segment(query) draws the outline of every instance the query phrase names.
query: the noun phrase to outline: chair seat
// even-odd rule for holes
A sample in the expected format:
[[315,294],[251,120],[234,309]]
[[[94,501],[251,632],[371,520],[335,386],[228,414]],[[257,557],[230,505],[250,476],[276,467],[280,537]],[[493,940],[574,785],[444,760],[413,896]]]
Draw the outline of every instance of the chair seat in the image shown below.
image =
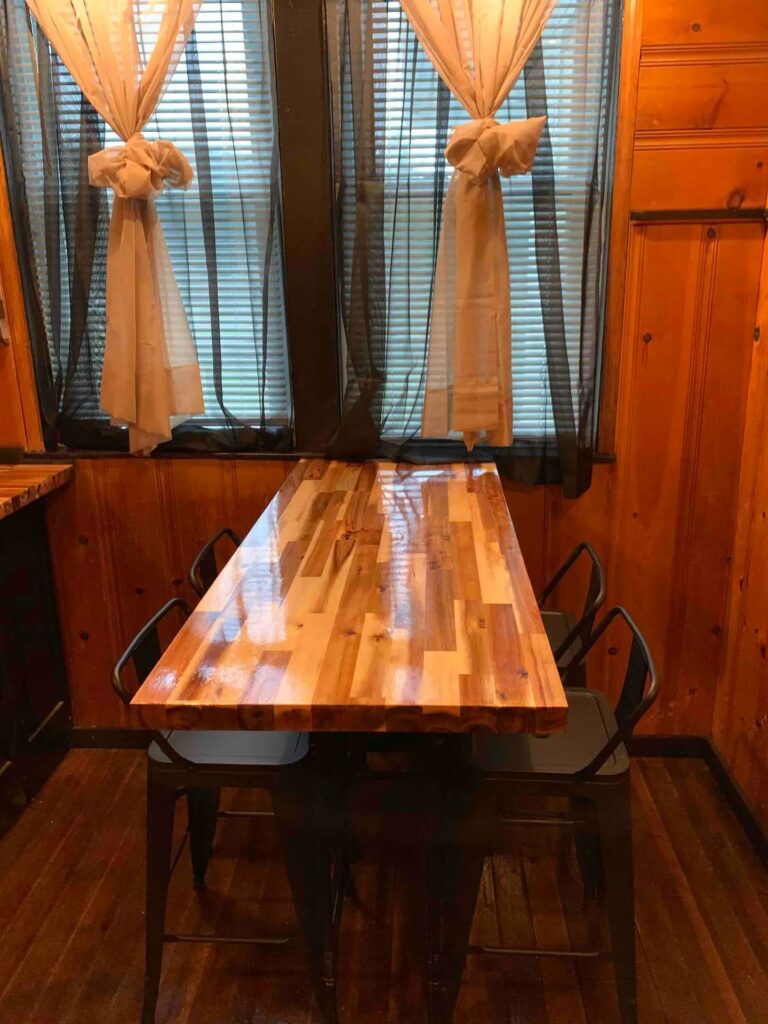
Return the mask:
[[[167,733],[166,737],[175,750],[187,760],[199,764],[237,767],[280,766],[293,764],[306,756],[309,746],[307,733],[280,731],[212,731],[178,730]],[[148,755],[151,760],[163,764],[171,763],[155,741],[154,741],[149,748]]]
[[[555,610],[541,612],[541,614],[547,637],[553,652],[557,651],[577,623],[576,618],[569,613]],[[558,666],[567,666],[579,651],[580,642],[577,637],[563,653],[558,660]]]
[[[614,713],[607,698],[601,693],[580,688],[570,688],[566,691],[568,702],[568,724],[566,733],[541,736],[529,734],[477,734],[472,737],[472,762],[483,772],[549,776],[554,775],[571,775],[590,763],[617,729]],[[629,766],[628,756],[622,743],[600,769],[597,776],[613,776],[625,773]]]

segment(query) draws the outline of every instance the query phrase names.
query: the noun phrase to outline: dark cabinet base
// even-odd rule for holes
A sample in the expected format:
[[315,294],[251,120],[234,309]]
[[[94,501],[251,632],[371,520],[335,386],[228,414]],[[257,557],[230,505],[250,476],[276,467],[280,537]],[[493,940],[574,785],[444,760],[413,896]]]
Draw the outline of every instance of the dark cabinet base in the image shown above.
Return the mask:
[[49,555],[43,503],[36,502],[0,521],[0,832],[29,801],[66,750],[69,721],[66,693],[66,680]]

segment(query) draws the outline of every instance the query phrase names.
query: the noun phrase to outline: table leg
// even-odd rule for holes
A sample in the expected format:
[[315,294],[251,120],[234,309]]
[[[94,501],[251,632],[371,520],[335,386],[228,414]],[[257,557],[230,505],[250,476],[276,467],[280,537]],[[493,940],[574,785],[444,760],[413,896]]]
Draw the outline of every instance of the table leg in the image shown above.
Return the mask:
[[435,836],[429,850],[428,978],[429,1024],[450,1024],[461,983],[482,874],[490,827],[490,818],[480,797],[479,788],[473,775],[462,767],[458,744],[447,743],[440,766],[440,815]]
[[286,772],[283,781],[273,790],[273,807],[296,912],[303,938],[310,978],[324,1024],[337,1024],[335,936],[336,930],[335,907],[340,897],[339,849],[343,839],[339,811],[341,806],[337,774],[329,768],[329,762],[322,757],[313,757],[294,771]]

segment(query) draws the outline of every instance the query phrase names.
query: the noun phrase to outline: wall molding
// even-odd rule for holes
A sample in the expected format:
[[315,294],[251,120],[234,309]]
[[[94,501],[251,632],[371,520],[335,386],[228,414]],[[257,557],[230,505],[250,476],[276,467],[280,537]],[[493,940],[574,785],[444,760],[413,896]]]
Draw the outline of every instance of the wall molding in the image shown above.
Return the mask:
[[754,130],[746,130],[742,128],[717,128],[700,130],[680,129],[648,130],[637,130],[634,146],[635,152],[639,150],[684,149],[751,148],[764,149],[768,144],[768,127]]
[[768,62],[768,41],[763,41],[742,43],[720,43],[683,45],[667,44],[646,45],[641,48],[640,57],[641,67],[658,66],[739,64],[758,64]]
[[75,727],[70,730],[70,748],[75,749],[147,749],[153,737],[147,730],[124,728],[89,728]]

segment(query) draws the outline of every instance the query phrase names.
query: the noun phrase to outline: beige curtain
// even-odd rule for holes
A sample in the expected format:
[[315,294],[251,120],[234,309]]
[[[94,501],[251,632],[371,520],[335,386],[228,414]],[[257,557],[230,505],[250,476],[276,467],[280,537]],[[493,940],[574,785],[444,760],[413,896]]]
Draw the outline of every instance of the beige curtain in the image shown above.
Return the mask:
[[430,61],[473,120],[454,129],[445,154],[455,170],[447,192],[437,259],[422,427],[423,436],[444,436],[451,431],[461,431],[469,450],[483,437],[489,444],[503,446],[512,443],[511,356],[509,275],[503,207],[499,175],[523,174],[530,171],[545,118],[500,124],[493,117],[518,78],[557,0],[401,0],[404,10]]
[[88,100],[126,144],[99,151],[88,159],[91,185],[113,188],[114,196],[107,255],[106,342],[100,403],[115,424],[128,425],[131,452],[147,452],[171,436],[171,427],[190,415],[205,411],[196,353],[153,199],[167,186],[187,188],[193,175],[187,160],[169,140],[149,141],[140,133],[153,113],[177,65],[195,21],[201,0],[26,0],[29,8]]

